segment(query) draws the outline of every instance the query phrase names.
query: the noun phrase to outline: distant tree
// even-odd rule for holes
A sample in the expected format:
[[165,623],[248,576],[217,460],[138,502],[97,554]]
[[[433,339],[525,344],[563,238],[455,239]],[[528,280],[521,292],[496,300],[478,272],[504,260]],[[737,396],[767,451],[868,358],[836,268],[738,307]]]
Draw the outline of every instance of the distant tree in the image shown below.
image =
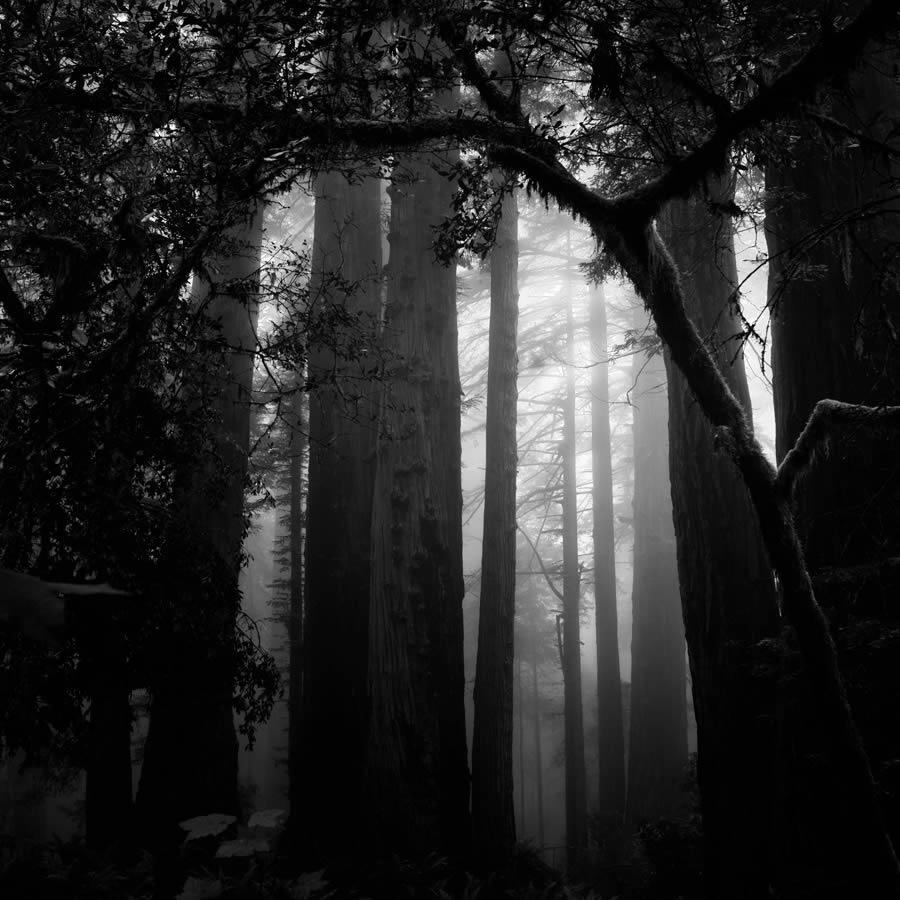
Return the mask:
[[533,726],[534,779],[536,830],[537,846],[542,849],[545,845],[544,828],[543,742],[541,721],[543,713],[541,706],[541,696],[539,684],[539,676],[538,638],[536,630],[532,630],[529,659],[531,670],[531,710]]
[[542,853],[547,846],[548,821],[554,805],[548,794],[545,778],[550,768],[562,763],[562,754],[547,753],[548,738],[554,730],[544,724],[547,719],[558,720],[559,698],[548,683],[547,671],[559,669],[559,633],[554,612],[559,597],[555,586],[542,570],[542,563],[532,547],[527,544],[519,547],[521,559],[530,560],[518,579],[517,602],[517,653],[527,669],[523,675],[523,694],[518,698],[522,706],[522,723],[530,733],[522,735],[524,755],[520,760],[521,789],[525,797],[525,807],[531,807],[533,815],[516,824],[519,837],[533,842]]

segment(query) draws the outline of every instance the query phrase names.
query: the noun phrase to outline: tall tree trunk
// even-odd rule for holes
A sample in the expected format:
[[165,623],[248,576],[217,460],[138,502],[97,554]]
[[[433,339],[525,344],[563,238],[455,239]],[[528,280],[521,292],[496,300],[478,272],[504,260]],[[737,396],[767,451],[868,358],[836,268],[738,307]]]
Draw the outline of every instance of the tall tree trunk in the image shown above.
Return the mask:
[[515,843],[513,792],[512,748],[516,538],[517,416],[517,358],[516,337],[518,314],[518,241],[517,236],[518,214],[515,193],[505,194],[491,258],[491,303],[487,392],[485,489],[481,589],[474,699],[474,716],[472,762],[472,820],[475,851],[486,860],[500,861],[511,854]]
[[[678,548],[678,567],[698,730],[698,766],[705,845],[704,878],[708,897],[759,897],[767,890],[770,860],[771,806],[774,752],[773,685],[753,676],[756,644],[777,634],[778,620],[774,582],[747,491],[728,456],[715,450],[714,432],[697,403],[685,376],[667,353],[670,456],[673,511]],[[688,313],[749,421],[751,411],[740,345],[734,338],[742,332],[733,308],[737,280],[731,219],[712,204],[727,205],[734,193],[728,176],[709,180],[708,196],[672,201],[661,216],[661,230],[681,275]]]
[[288,739],[289,803],[292,818],[290,827],[297,834],[297,824],[293,818],[303,805],[303,726],[302,722],[305,571],[304,556],[306,513],[306,474],[308,463],[308,411],[304,394],[298,389],[291,399],[290,422],[288,521],[289,539],[288,562],[289,580],[287,620],[288,644]]
[[[836,144],[823,141],[820,131],[801,123],[793,126],[796,141],[782,160],[773,161],[766,173],[770,300],[778,458],[783,459],[802,431],[817,401],[827,398],[873,406],[897,403],[900,391],[900,352],[895,325],[900,319],[896,250],[900,238],[896,125],[900,91],[891,73],[897,57],[882,50],[872,55],[829,100],[828,116],[863,138],[836,133]],[[890,643],[880,640],[900,627],[896,597],[900,583],[896,568],[878,566],[883,560],[900,555],[900,479],[895,442],[848,430],[832,437],[829,454],[815,462],[800,481],[795,494],[798,531],[821,604],[826,608],[848,679],[851,704],[876,774],[887,775],[900,750],[900,728],[882,713],[900,691],[900,668]],[[879,841],[863,823],[855,794],[834,764],[809,766],[829,740],[823,727],[818,692],[804,682],[802,705],[790,705],[786,724],[792,752],[783,777],[787,808],[783,838],[785,860],[823,873],[821,890],[835,895],[862,886],[874,896],[879,887],[866,881],[881,871],[877,862]],[[882,802],[894,843],[900,840],[900,798],[889,787]],[[828,571],[855,568],[860,578],[829,580]],[[877,148],[893,144],[893,157]]]
[[[634,358],[633,410],[634,462],[634,494],[633,498],[634,550],[632,600],[633,620],[627,815],[629,832],[644,820],[675,816],[686,808],[683,786],[687,761],[687,723],[685,646],[670,487],[667,426],[668,414],[665,366],[661,350],[654,349],[649,353],[637,353]],[[635,329],[647,329],[648,318],[641,307],[635,315]]]
[[200,463],[184,496],[184,532],[172,540],[171,559],[183,575],[182,600],[190,608],[191,627],[178,626],[161,674],[154,682],[150,721],[137,800],[139,819],[150,835],[166,837],[178,820],[209,813],[237,814],[238,744],[233,721],[234,631],[239,602],[238,582],[244,526],[243,499],[249,441],[250,405],[257,319],[258,281],[263,213],[261,204],[252,204],[242,220],[225,233],[221,255],[206,262],[204,275],[196,274],[193,291],[196,304],[214,325],[217,358],[196,393],[199,408],[214,410],[214,446]]
[[581,583],[578,554],[577,476],[575,404],[575,342],[571,284],[569,282],[567,302],[567,370],[562,449],[563,487],[562,509],[563,553],[563,627],[562,660],[564,687],[566,834],[567,868],[574,871],[583,860],[587,847],[587,813],[583,715],[580,627],[580,593]]
[[464,701],[461,451],[455,267],[434,260],[435,228],[449,212],[452,186],[431,164],[447,165],[447,157],[409,155],[397,164],[391,189],[390,255],[383,345],[394,361],[382,399],[381,439],[378,446],[373,514],[368,687],[371,709],[366,776],[368,822],[372,848],[382,852],[466,851],[470,840],[469,793]]
[[620,663],[619,659],[611,448],[610,439],[606,300],[601,284],[592,289],[590,300],[590,333],[593,365],[591,379],[593,545],[595,612],[597,659],[599,797],[598,809],[601,819],[611,823],[621,821],[625,805],[625,760]]
[[315,224],[310,289],[313,326],[308,367],[310,416],[308,513],[306,532],[306,599],[302,720],[307,739],[301,742],[302,793],[297,810],[302,819],[300,847],[312,856],[351,852],[354,847],[346,840],[347,822],[360,818],[367,721],[366,694],[370,565],[370,530],[374,473],[374,383],[358,348],[372,346],[379,318],[381,262],[380,185],[375,177],[352,182],[340,172],[326,172],[317,177]]

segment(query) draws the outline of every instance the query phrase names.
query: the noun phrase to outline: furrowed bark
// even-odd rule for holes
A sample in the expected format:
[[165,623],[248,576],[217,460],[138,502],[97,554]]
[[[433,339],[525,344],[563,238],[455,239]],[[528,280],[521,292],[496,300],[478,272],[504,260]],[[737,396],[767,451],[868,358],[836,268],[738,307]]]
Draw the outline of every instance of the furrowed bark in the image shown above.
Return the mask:
[[[685,377],[667,353],[671,490],[678,558],[681,605],[691,667],[698,745],[697,771],[704,827],[704,887],[708,897],[754,897],[764,894],[771,879],[772,790],[775,755],[775,678],[758,675],[759,642],[776,638],[780,628],[775,583],[750,500],[740,474],[726,455],[715,450],[712,427],[697,403]],[[723,211],[734,198],[731,176],[711,176],[702,192],[688,199],[671,201],[660,216],[660,227],[681,276],[686,311],[750,424],[751,406],[740,343],[741,325],[733,306],[738,284],[731,216]],[[636,704],[633,678],[632,705]]]

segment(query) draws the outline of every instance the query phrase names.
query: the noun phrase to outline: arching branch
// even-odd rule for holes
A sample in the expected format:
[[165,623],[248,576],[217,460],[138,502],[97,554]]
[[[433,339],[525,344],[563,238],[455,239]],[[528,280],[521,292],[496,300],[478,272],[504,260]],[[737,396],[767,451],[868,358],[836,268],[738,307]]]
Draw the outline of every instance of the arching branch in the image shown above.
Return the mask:
[[876,407],[846,403],[831,399],[823,399],[816,404],[805,426],[791,450],[787,453],[778,469],[776,481],[777,489],[785,500],[790,501],[798,481],[810,468],[819,452],[850,429],[870,431],[881,428],[900,429],[900,406]]

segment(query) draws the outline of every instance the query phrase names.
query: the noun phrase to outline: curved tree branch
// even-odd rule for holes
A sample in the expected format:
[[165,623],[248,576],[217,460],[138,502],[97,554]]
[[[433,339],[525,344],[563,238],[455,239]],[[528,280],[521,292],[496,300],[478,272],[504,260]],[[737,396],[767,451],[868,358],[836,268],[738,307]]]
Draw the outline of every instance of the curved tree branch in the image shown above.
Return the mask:
[[721,118],[712,134],[698,147],[673,165],[662,175],[632,192],[632,204],[641,208],[643,216],[648,222],[667,201],[677,196],[685,197],[710,173],[725,167],[729,147],[740,136],[757,127],[793,113],[800,102],[809,98],[820,85],[848,71],[858,62],[861,52],[872,38],[895,27],[898,15],[898,0],[873,0],[843,29],[823,34],[819,42],[772,82],[764,87],[748,102],[729,116]]

